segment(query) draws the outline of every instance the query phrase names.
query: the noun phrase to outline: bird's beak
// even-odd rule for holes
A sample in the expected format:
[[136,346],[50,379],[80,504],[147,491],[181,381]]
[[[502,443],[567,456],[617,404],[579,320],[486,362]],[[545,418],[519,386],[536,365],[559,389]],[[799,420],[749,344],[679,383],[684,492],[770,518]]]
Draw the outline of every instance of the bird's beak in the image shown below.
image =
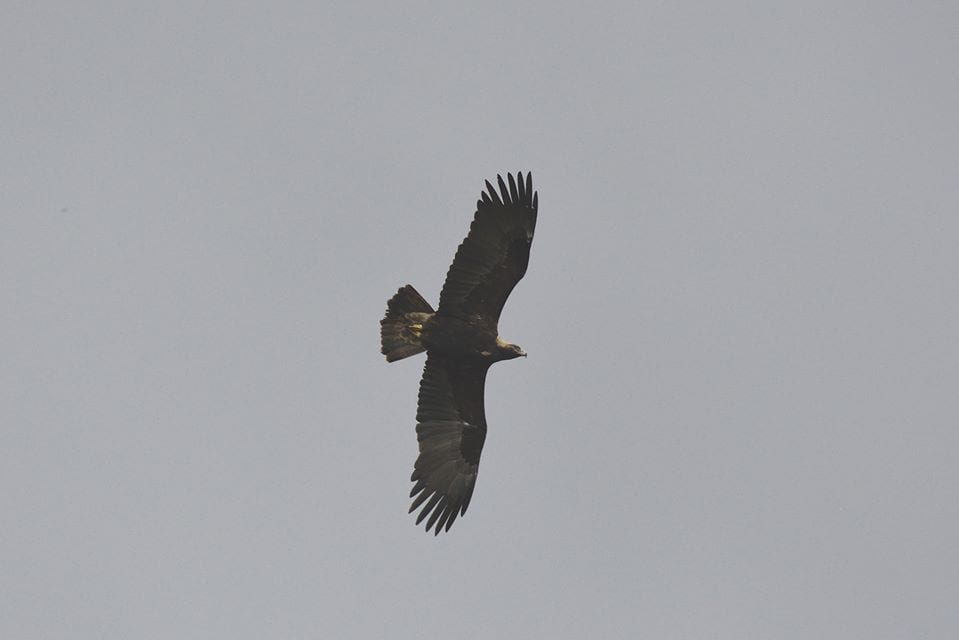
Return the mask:
[[527,357],[527,353],[525,351],[521,350],[520,351],[520,356],[523,357]]

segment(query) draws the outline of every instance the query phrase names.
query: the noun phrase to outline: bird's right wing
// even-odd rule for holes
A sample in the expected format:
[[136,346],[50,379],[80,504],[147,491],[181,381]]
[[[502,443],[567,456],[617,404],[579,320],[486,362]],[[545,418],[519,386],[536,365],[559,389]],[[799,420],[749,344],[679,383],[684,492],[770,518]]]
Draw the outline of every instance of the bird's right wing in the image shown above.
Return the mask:
[[538,210],[538,195],[533,191],[531,176],[518,173],[516,178],[508,173],[508,186],[501,176],[497,176],[500,193],[487,181],[487,191],[482,193],[468,235],[458,248],[442,289],[437,312],[471,319],[479,317],[496,324],[506,300],[515,286],[526,273]]
[[444,529],[448,530],[459,515],[465,514],[474,489],[481,452],[486,436],[486,424],[484,408],[484,387],[488,365],[465,363],[429,354],[420,385],[416,428],[419,445],[419,453],[411,478],[415,484],[409,496],[415,498],[410,508],[411,513],[425,503],[416,520],[417,525],[427,517],[426,530],[435,527],[435,535]]

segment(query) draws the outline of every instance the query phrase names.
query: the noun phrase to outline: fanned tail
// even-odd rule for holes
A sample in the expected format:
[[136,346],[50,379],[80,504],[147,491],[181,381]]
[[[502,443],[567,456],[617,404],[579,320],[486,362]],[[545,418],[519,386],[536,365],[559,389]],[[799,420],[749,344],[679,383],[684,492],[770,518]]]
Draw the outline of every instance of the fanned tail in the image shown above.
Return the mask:
[[385,355],[388,362],[399,360],[422,352],[426,350],[421,341],[422,324],[431,317],[435,310],[410,284],[400,288],[396,294],[389,300],[385,316],[381,321],[381,352]]

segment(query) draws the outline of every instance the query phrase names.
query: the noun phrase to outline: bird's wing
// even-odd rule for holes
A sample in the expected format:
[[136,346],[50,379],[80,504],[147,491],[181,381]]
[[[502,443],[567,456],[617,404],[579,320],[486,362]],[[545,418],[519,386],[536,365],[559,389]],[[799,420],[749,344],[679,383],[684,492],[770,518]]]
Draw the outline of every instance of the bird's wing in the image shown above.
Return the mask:
[[419,445],[419,453],[411,478],[415,484],[410,494],[411,498],[415,497],[410,508],[411,513],[425,503],[416,520],[417,525],[427,517],[426,530],[434,527],[437,535],[442,529],[449,530],[458,515],[465,514],[474,489],[481,452],[486,436],[486,424],[483,399],[486,373],[489,365],[465,363],[431,354],[427,360],[420,386],[416,428]]
[[437,312],[469,318],[479,316],[495,324],[510,293],[526,272],[537,217],[538,195],[532,191],[531,175],[519,172],[516,181],[511,173],[507,175],[509,186],[497,175],[500,195],[487,180],[487,191],[482,194],[468,235],[458,248],[441,293]]

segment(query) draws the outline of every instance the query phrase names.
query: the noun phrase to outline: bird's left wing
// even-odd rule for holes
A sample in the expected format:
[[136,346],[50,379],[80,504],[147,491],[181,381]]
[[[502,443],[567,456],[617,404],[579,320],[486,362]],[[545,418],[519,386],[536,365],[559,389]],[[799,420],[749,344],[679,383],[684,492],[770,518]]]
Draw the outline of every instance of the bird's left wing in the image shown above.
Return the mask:
[[417,416],[417,433],[419,452],[411,478],[415,484],[410,494],[411,498],[415,497],[410,508],[411,513],[425,503],[416,520],[417,525],[428,517],[426,529],[435,528],[435,535],[444,529],[448,530],[459,515],[465,514],[474,489],[481,452],[486,436],[486,424],[483,399],[486,373],[489,365],[465,363],[431,354],[427,360],[420,386]]

